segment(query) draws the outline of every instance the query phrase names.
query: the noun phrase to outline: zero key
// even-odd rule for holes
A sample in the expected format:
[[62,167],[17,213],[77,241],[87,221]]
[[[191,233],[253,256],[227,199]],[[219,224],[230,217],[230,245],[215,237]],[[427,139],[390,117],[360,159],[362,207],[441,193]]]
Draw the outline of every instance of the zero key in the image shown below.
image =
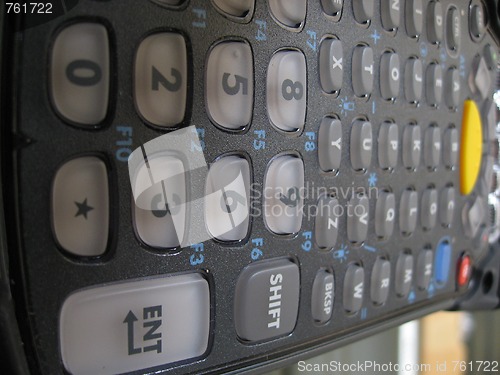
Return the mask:
[[67,121],[81,126],[93,128],[104,120],[107,114],[109,98],[110,78],[110,63],[108,34],[105,27],[97,23],[86,22],[74,24],[63,29],[57,36],[52,49],[49,87],[51,95],[52,104],[56,112]]

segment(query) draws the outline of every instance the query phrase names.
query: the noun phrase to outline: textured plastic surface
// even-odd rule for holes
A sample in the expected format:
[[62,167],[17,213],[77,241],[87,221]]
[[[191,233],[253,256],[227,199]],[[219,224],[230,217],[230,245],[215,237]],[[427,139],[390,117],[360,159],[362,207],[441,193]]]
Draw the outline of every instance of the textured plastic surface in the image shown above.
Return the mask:
[[[479,43],[470,39],[466,21],[462,24],[460,52],[457,56],[426,42],[425,31],[419,40],[409,38],[403,25],[395,32],[386,32],[381,24],[379,4],[375,5],[374,17],[368,25],[355,24],[351,3],[345,2],[340,21],[324,15],[319,2],[308,1],[306,20],[295,32],[278,25],[271,16],[266,2],[257,1],[252,14],[241,22],[222,15],[206,1],[192,0],[179,9],[161,7],[154,2],[120,1],[120,12],[112,2],[83,1],[64,16],[24,31],[22,43],[16,44],[16,52],[24,58],[17,68],[18,115],[11,128],[23,145],[30,139],[29,147],[15,148],[15,169],[9,180],[15,183],[19,199],[16,224],[22,237],[17,238],[23,248],[11,248],[11,257],[23,260],[22,271],[26,273],[26,314],[21,324],[29,323],[41,373],[62,373],[57,332],[58,312],[67,296],[77,289],[122,280],[182,271],[207,270],[212,294],[211,307],[215,310],[207,358],[172,368],[169,373],[208,373],[222,370],[240,372],[242,367],[253,370],[265,363],[271,367],[286,363],[299,355],[311,355],[435,310],[449,307],[468,292],[450,281],[442,287],[433,280],[426,291],[411,289],[408,298],[398,298],[392,285],[387,302],[380,306],[373,306],[367,293],[358,314],[346,314],[343,305],[343,282],[348,264],[362,264],[364,271],[367,292],[374,264],[380,255],[390,260],[393,275],[398,257],[405,250],[416,256],[422,248],[435,248],[443,237],[452,236],[450,280],[456,278],[454,263],[464,251],[469,251],[480,271],[491,254],[483,245],[463,236],[461,215],[468,198],[457,194],[451,228],[440,226],[429,232],[419,226],[411,236],[404,235],[397,224],[390,241],[378,239],[371,219],[366,240],[361,244],[348,244],[345,218],[340,222],[337,245],[329,251],[317,249],[312,240],[314,220],[303,220],[300,232],[293,236],[278,236],[270,233],[261,217],[253,217],[249,239],[226,247],[215,241],[167,253],[144,245],[134,234],[125,145],[133,149],[165,132],[143,122],[134,107],[133,88],[134,56],[141,40],[155,30],[180,32],[186,39],[188,60],[188,98],[183,125],[194,123],[203,135],[207,160],[211,162],[223,154],[238,152],[250,159],[254,183],[262,184],[269,161],[280,153],[299,153],[304,163],[306,181],[317,186],[353,188],[374,186],[390,189],[398,199],[409,187],[420,194],[431,185],[439,191],[450,185],[459,186],[458,172],[441,165],[433,172],[423,165],[423,157],[415,171],[404,170],[400,155],[394,171],[380,169],[375,147],[370,165],[364,173],[352,170],[347,147],[352,123],[361,117],[373,123],[375,136],[384,121],[397,123],[400,129],[409,124],[419,124],[424,131],[431,123],[437,124],[443,133],[452,125],[459,130],[461,122],[461,108],[451,110],[441,104],[437,109],[428,105],[425,96],[417,107],[408,103],[402,87],[393,103],[379,97],[379,72],[375,69],[373,96],[353,99],[351,62],[353,49],[360,44],[372,46],[376,67],[386,50],[398,52],[402,66],[413,56],[420,56],[426,64],[435,61],[463,73],[458,103],[476,96],[468,89],[467,78],[474,56],[488,44],[495,45],[494,39],[487,33]],[[103,23],[109,32],[111,85],[109,110],[101,131],[81,130],[62,121],[52,109],[47,93],[49,57],[54,37],[62,27],[84,19]],[[44,212],[50,212],[50,183],[58,167],[70,157],[99,152],[110,165],[111,207],[112,216],[109,251],[101,259],[68,258],[54,243]],[[235,283],[244,267],[257,260],[283,256],[298,259],[301,281],[299,310],[295,328],[291,335],[257,345],[250,345],[239,340],[234,329],[233,310]],[[252,122],[240,132],[225,132],[212,124],[204,108],[204,66],[209,48],[228,36],[242,38],[250,43],[254,60],[255,88]],[[268,64],[274,53],[284,47],[304,53],[307,69],[307,101],[306,122],[303,132],[291,134],[275,131],[267,115],[265,82]],[[323,94],[319,81],[318,60],[318,43],[324,35],[333,35],[343,42],[344,54],[344,83],[339,93]],[[344,149],[340,168],[333,173],[322,172],[313,146],[319,125],[326,114],[341,119]],[[324,267],[331,269],[335,279],[335,301],[331,320],[322,326],[314,323],[311,314],[310,292],[317,271]],[[494,288],[484,295],[485,307],[498,306],[498,290]],[[470,290],[480,290],[476,278],[475,272]],[[305,198],[306,205],[314,204],[318,196]],[[375,199],[370,199],[370,216],[375,212]],[[345,206],[350,196],[339,196],[340,203]],[[452,1],[441,1],[445,10]],[[498,282],[498,276],[492,272],[493,282]],[[147,371],[162,371],[159,366]]]

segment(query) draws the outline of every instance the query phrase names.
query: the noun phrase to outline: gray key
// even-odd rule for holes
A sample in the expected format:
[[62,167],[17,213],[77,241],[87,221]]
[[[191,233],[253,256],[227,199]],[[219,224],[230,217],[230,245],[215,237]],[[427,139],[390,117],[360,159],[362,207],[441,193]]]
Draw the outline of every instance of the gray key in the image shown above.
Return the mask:
[[353,8],[354,16],[357,22],[362,24],[366,23],[370,21],[374,14],[374,6],[375,0],[357,0],[352,2]]
[[51,58],[49,86],[53,105],[59,115],[72,122],[85,126],[93,127],[105,119],[108,108],[110,81],[109,42],[106,27],[97,23],[86,22],[84,23],[73,23],[60,31],[53,43]]
[[458,130],[455,128],[449,128],[444,132],[443,147],[443,162],[447,168],[454,168],[457,164],[459,147],[458,134]]
[[391,237],[393,232],[395,219],[395,207],[396,203],[394,194],[386,191],[382,191],[379,195],[376,203],[375,212],[375,232],[378,237],[383,238],[387,238]]
[[314,320],[320,324],[325,323],[330,320],[333,311],[334,291],[334,275],[324,269],[320,269],[316,275],[313,284],[311,298],[311,313]]
[[370,122],[361,120],[357,120],[352,124],[350,143],[350,152],[351,164],[354,170],[364,170],[370,165],[373,145],[372,132],[372,127]]
[[429,41],[433,43],[438,43],[443,39],[444,29],[443,7],[439,1],[431,1],[428,6],[427,11],[427,33]]
[[452,187],[445,187],[441,192],[440,197],[439,210],[439,214],[440,220],[442,225],[446,227],[450,226],[452,224],[455,206],[455,189]]
[[496,48],[489,44],[488,44],[484,47],[483,51],[483,55],[485,59],[488,69],[491,70],[497,65],[498,53]]
[[446,39],[448,48],[452,51],[458,51],[460,44],[461,25],[460,12],[455,6],[451,6],[448,10],[446,22]]
[[287,234],[296,233],[301,229],[302,219],[303,195],[301,192],[304,186],[304,165],[302,159],[289,155],[283,155],[273,159],[269,164],[264,181],[264,213],[264,219],[266,224],[271,231],[277,234]]
[[339,169],[341,161],[342,152],[342,128],[340,120],[329,117],[324,117],[320,125],[318,137],[318,150],[319,164],[322,171],[329,172]]
[[475,38],[481,38],[484,33],[486,28],[485,23],[484,11],[481,5],[479,4],[473,6],[471,10],[470,17],[470,30],[472,34]]
[[410,254],[402,253],[398,258],[396,266],[395,282],[394,282],[396,294],[400,297],[405,298],[409,293],[411,287],[413,276],[413,256]]
[[205,211],[206,225],[208,230],[213,237],[223,241],[236,241],[243,240],[246,236],[249,229],[250,213],[250,168],[247,159],[234,155],[229,155],[221,158],[211,165],[206,181],[206,196],[213,194],[217,198],[205,200]]
[[350,199],[348,203],[347,228],[347,236],[349,241],[355,243],[361,243],[366,239],[368,231],[369,209],[369,200],[366,195],[359,193]]
[[399,145],[399,130],[397,124],[387,122],[382,124],[379,131],[378,144],[378,154],[379,164],[382,169],[391,169],[395,168],[397,164]]
[[446,103],[449,108],[456,108],[459,104],[460,94],[461,88],[459,71],[455,68],[451,68],[446,72],[445,83],[445,93],[446,91],[445,100]]
[[423,5],[422,0],[405,0],[405,10],[406,28],[407,34],[411,37],[418,37],[422,33],[423,27]]
[[324,12],[328,15],[333,16],[337,16],[342,12],[343,4],[343,0],[321,0],[321,5]]
[[294,28],[298,28],[304,22],[306,15],[307,6],[307,2],[302,0],[268,0],[269,9],[271,13],[279,23],[287,27]]
[[354,92],[356,96],[361,97],[369,95],[373,91],[374,69],[374,57],[372,48],[368,47],[369,46],[357,45],[354,50],[352,60],[352,83]]
[[381,0],[381,17],[382,25],[385,30],[390,31],[394,30],[398,28],[400,24],[400,0]]
[[400,202],[399,217],[399,222],[400,228],[402,233],[408,235],[414,232],[416,228],[418,213],[418,196],[416,191],[410,190],[405,190],[402,194]]
[[386,302],[389,294],[389,288],[390,284],[391,272],[390,262],[387,260],[382,258],[378,258],[375,262],[372,270],[371,281],[371,288],[370,293],[371,299],[375,304],[380,305]]
[[428,66],[426,73],[426,95],[428,104],[432,106],[437,106],[441,103],[443,91],[443,73],[441,65],[433,63]]
[[429,286],[432,275],[433,257],[433,252],[428,249],[420,252],[418,256],[416,270],[416,279],[417,287],[421,290],[426,290]]
[[[187,98],[188,76],[188,59],[185,39],[181,34],[169,32],[151,34],[141,42],[135,56],[134,87],[134,95],[136,108],[144,119],[154,125],[168,128],[178,125],[184,118]],[[245,61],[244,55],[236,59],[239,70],[243,60],[248,65],[249,73],[253,72],[250,46],[246,45],[250,58],[250,62]],[[248,119],[245,125],[250,121],[250,114],[252,110],[253,99],[249,97]],[[211,94],[215,95],[219,91],[211,89]],[[209,74],[215,74],[211,70],[207,70]],[[244,111],[240,110],[237,114],[239,115]],[[208,107],[209,113],[212,108]],[[239,45],[244,43],[236,43]]]
[[338,233],[339,220],[339,216],[342,212],[342,208],[337,199],[332,197],[323,195],[318,201],[318,211],[315,220],[315,242],[320,249],[331,249],[336,245]]
[[326,38],[321,43],[319,54],[320,81],[323,91],[330,93],[336,92],[341,89],[343,81],[343,52],[342,43],[340,40],[331,38]]
[[403,144],[402,155],[403,165],[407,168],[411,169],[415,169],[419,165],[420,161],[421,151],[421,133],[420,126],[416,125],[408,125],[404,128],[403,135]]
[[417,58],[410,58],[407,62],[405,68],[404,84],[405,90],[405,95],[408,102],[413,103],[418,102],[421,100],[423,88],[423,66],[421,60]]
[[437,220],[438,210],[438,195],[436,189],[432,188],[428,188],[423,192],[422,196],[422,200],[421,219],[422,227],[426,230],[430,230],[434,228]]
[[480,175],[480,180],[479,187],[481,195],[486,196],[490,192],[492,184],[493,176],[494,158],[490,155],[486,155],[488,156],[483,156],[483,158]]
[[474,238],[478,232],[479,228],[484,221],[486,216],[486,210],[483,203],[482,198],[478,196],[473,203],[469,202],[464,206],[462,214],[462,223],[464,232],[468,238]]
[[400,61],[399,56],[395,53],[391,52],[383,53],[381,60],[380,73],[380,84],[381,94],[384,99],[389,100],[394,99],[398,95],[400,84],[401,71],[400,65]]
[[[135,176],[136,186],[144,184],[144,191],[140,194],[136,193],[138,196],[133,205],[134,225],[135,232],[142,242],[152,247],[162,249],[178,247],[183,241],[186,229],[186,210],[185,206],[187,189],[186,190],[185,167],[182,161],[174,155],[163,152],[154,154],[149,153],[147,162],[142,161]],[[168,171],[168,175],[157,178],[162,171]]]
[[99,158],[92,156],[74,158],[62,165],[58,170],[54,178],[52,186],[52,228],[58,244],[67,251],[75,255],[88,257],[102,255],[106,250],[108,241],[109,215],[109,193],[107,169],[105,163]]
[[360,266],[356,264],[351,264],[347,269],[344,280],[343,295],[343,303],[344,309],[348,312],[354,313],[360,310],[362,305],[363,300],[364,286],[364,269]]
[[212,334],[213,312],[211,308],[211,286],[200,271],[180,274],[166,275],[103,284],[72,292],[64,302],[60,311],[58,331],[59,335],[62,361],[68,373],[75,374],[99,374],[150,373],[150,368],[188,360],[191,362],[204,355],[209,348],[210,338]]
[[296,324],[299,300],[300,281],[298,265],[287,259],[275,259],[275,260],[256,262],[246,267],[241,273],[237,282],[235,292],[234,313],[235,327],[237,334],[241,339],[254,342],[271,339],[292,332]]
[[475,88],[479,93],[484,100],[489,94],[490,89],[491,85],[491,77],[485,60],[482,56],[479,61],[475,65],[473,69],[474,73],[473,80]]
[[244,17],[250,12],[254,5],[254,0],[240,0],[236,1],[232,0],[214,0],[214,5],[227,14],[236,17]]
[[441,135],[439,127],[435,126],[431,126],[425,131],[424,152],[424,160],[426,167],[430,169],[434,169],[438,166],[440,162],[441,150]]
[[206,63],[205,88],[205,100],[207,113],[214,122],[224,128],[232,130],[239,130],[245,127],[251,121],[253,106],[253,61],[252,52],[249,44],[238,41],[227,41],[215,45],[210,51]]
[[484,135],[484,139],[488,141],[494,141],[497,137],[496,138],[497,118],[497,114],[496,116],[497,108],[495,102],[488,99],[483,106],[483,108],[481,112]]

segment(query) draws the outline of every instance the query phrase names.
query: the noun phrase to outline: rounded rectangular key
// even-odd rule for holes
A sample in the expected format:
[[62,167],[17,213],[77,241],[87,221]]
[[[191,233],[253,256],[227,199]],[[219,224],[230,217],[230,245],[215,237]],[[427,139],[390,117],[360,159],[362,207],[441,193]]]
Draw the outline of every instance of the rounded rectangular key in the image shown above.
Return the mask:
[[338,199],[324,195],[318,200],[317,210],[318,210],[315,220],[315,241],[320,249],[331,249],[336,245],[338,233],[339,219],[340,213],[342,208],[339,204]]
[[216,7],[226,14],[235,17],[240,17],[240,18],[244,17],[253,9],[255,0],[214,0],[213,2]]
[[221,127],[232,130],[237,130],[241,129],[250,123],[252,115],[254,89],[253,86],[253,61],[252,52],[249,45],[245,42],[237,41],[226,41],[216,45],[209,53],[206,66],[206,83],[205,87],[207,111],[212,120]]
[[305,0],[268,0],[269,7],[270,11],[273,16],[278,22],[278,24],[288,27],[293,28],[299,28],[304,21],[306,16],[307,4]]
[[109,220],[109,193],[107,169],[105,164],[99,157],[89,156],[72,159],[61,166],[55,175],[52,187],[52,228],[57,242],[63,249],[77,256],[99,256],[105,252],[108,240]]
[[382,258],[378,258],[375,262],[372,270],[371,283],[370,293],[371,299],[375,304],[380,305],[386,302],[389,294],[389,290],[391,275],[391,266],[389,261]]
[[433,229],[436,223],[438,214],[438,194],[436,189],[432,188],[428,188],[423,192],[421,206],[422,204],[421,215],[421,223],[423,228],[427,230]]
[[380,127],[379,131],[378,142],[378,156],[379,164],[382,169],[391,169],[396,167],[398,158],[399,142],[399,130],[398,125],[394,123],[384,122]]
[[418,167],[420,163],[422,143],[421,136],[421,130],[419,125],[406,125],[403,130],[402,158],[403,164],[406,168],[410,169],[414,169]]
[[267,107],[269,119],[274,126],[283,131],[288,132],[294,132],[301,131],[304,126],[306,110],[307,83],[306,70],[306,62],[303,53],[295,50],[281,50],[273,55],[269,64],[267,74]]
[[405,18],[406,28],[408,36],[413,37],[417,37],[422,33],[424,21],[423,8],[423,4],[422,0],[405,0]]
[[354,16],[356,21],[362,24],[367,23],[370,21],[374,14],[375,6],[375,1],[371,0],[358,0],[353,2],[353,10]]
[[351,164],[354,170],[360,171],[361,170],[365,170],[371,163],[373,143],[372,126],[370,122],[361,120],[356,120],[352,125],[350,139],[350,154]]
[[250,206],[250,169],[248,161],[242,157],[234,155],[221,157],[211,166],[208,174],[206,183],[205,210],[205,219],[208,231],[214,237],[222,241],[237,241],[242,240],[247,236],[249,228]]
[[352,59],[352,84],[355,95],[359,97],[364,97],[371,94],[373,89],[374,75],[374,55],[371,47],[363,45],[359,45],[354,48]]
[[323,90],[327,93],[332,93],[341,89],[343,80],[343,52],[342,43],[340,40],[332,38],[326,38],[321,42],[319,54],[319,66],[320,82]]
[[433,251],[429,249],[423,250],[419,253],[417,261],[416,278],[417,285],[420,290],[425,290],[429,287],[432,275],[433,261]]
[[412,103],[416,103],[420,101],[422,96],[423,88],[423,66],[422,61],[418,58],[413,57],[408,59],[405,66],[404,81],[405,95],[408,102]]
[[395,219],[395,214],[396,206],[395,197],[392,192],[385,191],[381,191],[377,199],[375,210],[375,231],[378,237],[383,238],[387,238],[391,237],[393,232]]
[[326,14],[334,17],[338,17],[342,11],[343,7],[343,1],[345,0],[321,0],[321,5],[324,13]]
[[444,188],[441,192],[439,202],[439,215],[442,225],[446,227],[451,225],[453,220],[455,205],[455,191],[454,187],[449,186]]
[[380,74],[380,88],[381,94],[384,99],[389,100],[395,99],[399,92],[401,72],[399,55],[393,52],[387,52],[382,55],[381,59]]
[[344,308],[347,312],[354,313],[360,310],[363,302],[364,284],[364,270],[362,266],[355,264],[351,264],[347,269],[344,279],[343,290],[343,304]]
[[334,118],[326,117],[321,121],[318,137],[318,155],[320,168],[325,172],[330,172],[339,169],[341,161],[342,141],[342,128],[340,120]]
[[367,196],[361,193],[354,196],[349,200],[347,210],[348,208],[347,219],[347,236],[349,241],[355,243],[360,243],[366,240],[368,231],[369,209],[369,200]]
[[[135,188],[139,185],[152,185],[147,187],[134,206],[134,224],[137,235],[146,245],[158,248],[174,248],[179,246],[184,236],[184,225],[186,221],[186,209],[185,204],[187,195],[186,190],[185,169],[181,160],[173,155],[162,154],[148,156],[148,163],[144,162],[137,173]],[[150,176],[155,171],[164,171],[165,175],[162,182],[152,183]],[[175,225],[173,214],[178,225]]]
[[300,278],[299,267],[288,259],[273,259],[275,260],[257,262],[249,265],[241,272],[236,285],[234,303],[234,322],[237,334],[241,339],[253,342],[267,340],[291,333],[296,325],[299,302]]
[[430,42],[434,43],[438,43],[443,39],[444,29],[444,24],[443,9],[441,3],[437,0],[432,0],[429,4],[427,8],[427,15],[426,19],[427,23],[427,35]]
[[390,31],[394,30],[398,28],[400,24],[400,15],[401,11],[400,7],[404,4],[400,4],[400,0],[381,0],[381,18],[382,24],[385,30]]
[[73,24],[63,29],[57,36],[53,45],[50,66],[50,77],[49,85],[52,103],[57,113],[67,121],[86,127],[94,127],[104,120],[108,109],[110,80],[110,63],[108,34],[105,26],[95,23],[86,22]]
[[177,33],[166,32],[150,35],[144,39],[137,50],[135,62],[135,81],[134,92],[136,107],[142,117],[148,122],[154,125],[164,127],[172,127],[181,123],[185,115],[187,91],[187,60],[186,43],[184,37]]
[[333,311],[334,289],[334,276],[325,269],[320,269],[316,275],[313,284],[311,296],[311,311],[313,319],[317,322],[321,324],[325,323],[330,320]]
[[135,371],[199,357],[205,353],[208,347],[210,329],[210,295],[208,281],[199,273],[187,274],[131,281],[100,286],[82,290],[72,294],[66,299],[62,307],[59,319],[59,336],[62,360],[67,371],[73,374],[114,374]]
[[450,6],[447,13],[446,20],[446,38],[448,49],[452,51],[457,52],[461,44],[460,40],[461,36],[461,16],[459,10],[454,6]]
[[410,190],[408,189],[403,192],[401,196],[400,202],[399,217],[399,222],[400,228],[403,234],[409,235],[415,231],[417,223],[418,211],[418,195],[416,191]]
[[269,165],[266,174],[264,184],[264,219],[266,224],[271,231],[277,234],[287,234],[296,233],[300,230],[302,222],[302,217],[304,178],[304,164],[301,159],[292,155],[282,155],[272,160]]
[[408,296],[412,284],[413,276],[413,257],[411,254],[401,253],[398,259],[396,266],[395,276],[395,280],[394,284],[396,293],[399,297],[404,297]]

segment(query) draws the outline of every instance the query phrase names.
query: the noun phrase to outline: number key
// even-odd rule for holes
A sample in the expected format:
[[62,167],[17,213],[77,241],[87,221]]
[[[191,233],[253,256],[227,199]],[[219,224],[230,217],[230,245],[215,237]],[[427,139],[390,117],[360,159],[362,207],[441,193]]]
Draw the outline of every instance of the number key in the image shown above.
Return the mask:
[[267,74],[267,99],[268,115],[272,124],[279,129],[286,132],[293,132],[302,130],[304,126],[306,107],[306,63],[303,53],[295,50],[281,50],[274,54],[269,64]]
[[78,23],[67,27],[59,33],[53,46],[51,59],[49,88],[50,88],[52,103],[57,113],[67,121],[81,125],[92,127],[102,122],[105,118],[107,113],[109,96],[109,49],[108,34],[105,27],[96,23]]
[[207,64],[206,81],[206,99],[207,111],[212,120],[218,125],[224,128],[232,130],[240,130],[250,123],[252,114],[253,98],[253,59],[250,47],[247,43],[238,41],[231,41],[218,44],[210,51]]
[[186,81],[187,73],[187,63],[186,46],[184,37],[176,33],[158,33],[149,36],[142,41],[136,54],[135,69],[135,100],[138,111],[146,121],[154,125],[164,127],[172,127],[182,122],[185,114],[187,87]]

